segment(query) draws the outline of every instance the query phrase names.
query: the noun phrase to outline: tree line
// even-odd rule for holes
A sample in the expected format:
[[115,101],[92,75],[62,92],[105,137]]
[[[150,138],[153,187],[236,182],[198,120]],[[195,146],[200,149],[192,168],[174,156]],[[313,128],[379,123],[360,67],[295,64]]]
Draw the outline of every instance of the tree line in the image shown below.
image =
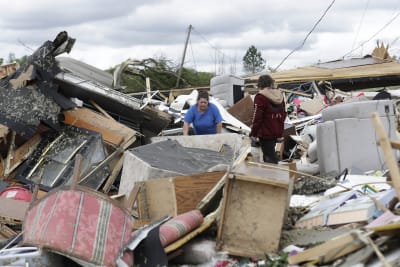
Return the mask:
[[[122,73],[121,80],[123,87],[122,91],[126,93],[139,92],[143,92],[146,87],[146,77],[150,78],[152,90],[165,90],[175,88],[177,77],[178,68],[171,60],[161,57],[162,58],[155,59],[143,60],[143,64],[139,66],[128,68]],[[181,73],[180,88],[195,87],[204,87],[209,86],[210,79],[215,76],[215,73],[209,72],[203,72],[190,68],[183,67]],[[266,61],[262,56],[261,52],[252,44],[247,50],[242,59],[243,69],[246,74],[252,74],[264,71],[266,66]],[[14,53],[10,53],[7,59],[0,58],[0,65],[15,62],[22,66],[27,62],[28,56],[24,54],[21,58],[17,58]],[[105,70],[112,74],[116,67]]]

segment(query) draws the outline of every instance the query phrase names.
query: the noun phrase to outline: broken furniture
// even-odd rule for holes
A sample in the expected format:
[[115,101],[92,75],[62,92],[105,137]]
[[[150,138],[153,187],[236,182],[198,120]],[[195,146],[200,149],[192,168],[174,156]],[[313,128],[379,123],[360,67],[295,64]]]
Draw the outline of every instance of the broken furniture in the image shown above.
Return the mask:
[[218,250],[225,251],[232,255],[263,258],[268,253],[278,251],[281,232],[284,221],[285,213],[288,204],[294,178],[290,173],[289,169],[283,166],[278,168],[276,165],[264,164],[257,164],[241,163],[231,170],[231,174],[226,178],[225,183],[222,208],[217,237],[217,246]]
[[59,188],[50,192],[44,197],[35,203],[28,209],[23,226],[24,235],[23,236],[23,245],[34,245],[43,248],[49,249],[56,253],[69,257],[75,261],[93,264],[103,266],[116,266],[116,261],[119,255],[120,250],[129,240],[131,236],[132,226],[132,219],[128,211],[121,207],[118,202],[111,199],[105,195],[97,192],[86,187],[76,186],[73,190],[67,187]]
[[147,181],[137,182],[140,186],[140,190],[137,201],[139,221],[152,221],[157,220],[165,216],[175,216],[193,210],[206,194],[217,184],[220,179],[224,176],[225,172],[217,171],[219,172],[208,172],[184,176],[178,176],[167,178],[152,179]]
[[384,158],[382,152],[376,149],[376,137],[370,117],[372,112],[376,111],[383,122],[384,128],[392,139],[397,139],[395,113],[393,102],[390,100],[373,100],[369,101],[345,102],[338,105],[331,106],[323,110],[322,117],[324,122],[317,125],[317,137],[318,157],[321,175],[337,175],[346,168],[350,169],[352,174],[362,174],[367,171],[371,170],[382,169],[384,165]]
[[165,177],[170,177],[208,172],[226,170],[228,166],[232,164],[235,159],[243,150],[245,141],[242,136],[235,134],[220,134],[216,135],[192,136],[176,136],[152,138],[153,143],[128,150],[125,153],[120,185],[118,193],[128,195],[136,182]]

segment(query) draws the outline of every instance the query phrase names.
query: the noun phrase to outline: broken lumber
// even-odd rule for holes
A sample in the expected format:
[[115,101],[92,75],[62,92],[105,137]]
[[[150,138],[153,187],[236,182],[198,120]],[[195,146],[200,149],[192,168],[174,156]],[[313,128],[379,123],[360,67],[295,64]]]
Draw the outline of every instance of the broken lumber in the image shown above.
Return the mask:
[[318,245],[298,253],[292,256],[289,256],[288,261],[289,264],[297,264],[310,261],[321,263],[327,263],[348,254],[361,248],[365,246],[365,243],[361,239],[367,234],[360,231],[355,230],[350,232],[332,239],[320,245]]
[[391,144],[391,140],[389,139],[380,119],[377,112],[373,112],[372,117],[373,123],[376,131],[378,144],[381,148],[383,152],[386,163],[389,170],[392,181],[395,188],[398,196],[400,196],[400,172],[398,166],[397,161],[394,155],[393,149]]

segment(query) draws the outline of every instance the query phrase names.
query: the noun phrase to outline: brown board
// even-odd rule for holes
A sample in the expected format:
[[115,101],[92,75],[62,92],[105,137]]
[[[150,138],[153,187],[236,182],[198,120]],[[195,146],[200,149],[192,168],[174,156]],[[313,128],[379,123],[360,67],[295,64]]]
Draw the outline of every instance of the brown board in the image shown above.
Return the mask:
[[213,188],[223,176],[224,176],[225,172],[211,172],[207,173],[196,174],[187,176],[178,176],[174,178],[175,190],[177,205],[178,215],[189,211],[195,209],[199,202],[205,197],[207,193],[213,189]]

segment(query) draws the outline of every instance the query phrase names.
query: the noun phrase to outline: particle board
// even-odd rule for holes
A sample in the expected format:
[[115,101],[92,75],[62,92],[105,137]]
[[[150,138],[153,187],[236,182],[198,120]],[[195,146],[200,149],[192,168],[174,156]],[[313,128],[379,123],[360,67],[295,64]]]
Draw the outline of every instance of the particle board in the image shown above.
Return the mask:
[[[239,167],[232,170],[231,178],[227,177],[225,184],[221,216],[218,232],[217,241],[217,248],[230,254],[238,256],[264,258],[266,253],[274,252],[278,251],[282,226],[284,222],[284,217],[288,201],[289,179],[290,174],[288,170],[269,169],[268,165],[260,166],[241,164]],[[242,173],[244,169],[246,172]]]
[[142,182],[142,187],[141,192],[138,197],[139,204],[139,215],[141,220],[157,220],[165,216],[177,216],[177,209],[175,192],[173,180],[168,178],[163,179],[159,179],[149,180],[145,182]]

